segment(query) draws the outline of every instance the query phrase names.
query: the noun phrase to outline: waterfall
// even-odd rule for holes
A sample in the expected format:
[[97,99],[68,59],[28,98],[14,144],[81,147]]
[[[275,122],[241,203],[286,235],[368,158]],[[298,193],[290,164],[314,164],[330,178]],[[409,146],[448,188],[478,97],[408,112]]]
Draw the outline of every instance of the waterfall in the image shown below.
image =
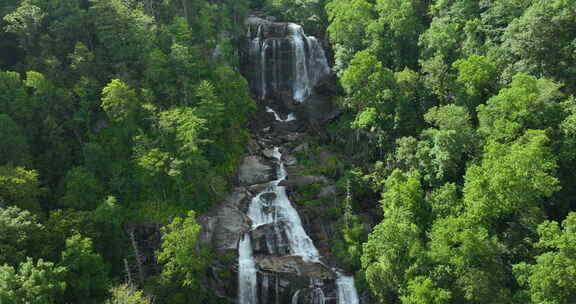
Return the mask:
[[[338,297],[338,304],[359,304],[353,277],[342,275],[336,268],[336,280],[330,278],[328,298],[325,293],[325,280],[301,274],[301,268],[290,274],[310,278],[307,288],[300,281],[286,290],[287,282],[281,280],[281,272],[272,271],[273,275],[269,273],[258,273],[258,267],[264,267],[266,258],[261,259],[262,250],[266,250],[267,254],[282,258],[296,256],[298,261],[309,267],[313,265],[325,267],[320,261],[321,257],[312,240],[305,231],[298,213],[289,200],[285,187],[280,185],[288,176],[279,146],[274,146],[270,157],[276,165],[276,179],[265,184],[250,201],[246,214],[251,219],[251,228],[240,241],[238,247],[239,262],[238,275],[238,304],[276,304],[289,302],[293,304],[324,304]],[[248,49],[246,53],[244,72],[249,81],[251,89],[262,99],[271,99],[287,91],[296,102],[305,102],[313,93],[314,87],[331,72],[324,52],[316,37],[306,36],[301,26],[293,23],[282,23],[272,22],[256,17],[250,17],[247,22]],[[297,120],[293,113],[281,117],[271,106],[266,106],[266,112],[272,113],[278,123],[286,123]],[[288,293],[281,296],[286,298],[280,299],[280,286]],[[264,241],[260,237],[254,237],[258,233],[266,235]],[[331,291],[334,286],[338,289],[336,295]],[[258,259],[258,266],[254,254]]]
[[294,294],[292,298],[291,304],[298,304],[299,298],[299,297],[301,290],[297,290]]
[[311,85],[308,68],[308,64],[305,51],[305,36],[301,26],[294,24],[289,24],[288,27],[293,44],[295,60],[294,59],[295,80],[293,86],[293,95],[295,100],[302,102],[304,98],[310,95],[311,91]]
[[296,118],[293,113],[288,114],[286,118],[287,119],[282,119],[278,114],[278,113],[271,108],[267,106],[265,110],[269,113],[273,113],[273,116],[274,114],[276,120],[282,122],[288,122],[296,120]]
[[[276,23],[252,16],[248,21],[248,47],[247,70],[249,70],[247,77],[251,84],[251,88],[263,99],[268,98],[271,91],[278,93],[284,91],[290,91],[294,100],[298,102],[303,102],[313,93],[313,89],[323,77],[329,75],[330,71],[323,48],[315,37],[307,36],[301,26],[293,23]],[[257,30],[253,31],[255,26]]]
[[359,304],[359,300],[357,292],[354,283],[354,278],[351,276],[345,276],[339,273],[338,272],[338,277],[336,281],[338,293],[338,304]]
[[239,244],[239,299],[240,303],[244,303],[257,304],[257,280],[256,267],[253,255],[251,241],[249,233],[246,233]]
[[[252,230],[260,226],[273,223],[277,225],[281,223],[289,243],[290,254],[301,256],[304,260],[311,261],[319,261],[319,254],[311,239],[306,233],[302,225],[300,217],[288,198],[285,187],[279,185],[287,176],[281,154],[278,147],[274,148],[273,156],[276,160],[278,165],[277,170],[277,180],[270,182],[265,190],[261,192],[252,199],[248,209],[248,216],[252,221]],[[262,198],[262,195],[267,193],[275,193],[275,199],[269,201]]]
[[[279,148],[275,146],[273,156],[277,163],[277,179],[269,183],[266,188],[252,199],[248,209],[247,215],[252,221],[252,230],[267,224],[274,224],[274,228],[278,229],[278,224],[283,223],[282,227],[288,239],[290,255],[297,255],[308,261],[320,261],[320,255],[313,242],[303,228],[300,217],[288,198],[285,187],[278,185],[286,179],[287,175]],[[251,246],[250,233],[246,233],[239,245],[239,304],[258,304],[257,278],[256,267]],[[338,275],[336,282],[338,293],[338,304],[359,304],[358,296],[354,284],[354,278],[350,276],[345,276],[336,271]],[[321,286],[321,281],[312,280],[310,285],[313,286],[311,304],[325,304],[325,296]],[[301,291],[299,289],[293,296],[291,300],[292,304],[298,304]],[[261,197],[267,193],[275,193],[274,199],[268,200]],[[268,291],[268,280],[267,277],[263,287],[265,295]],[[275,299],[278,301],[278,294]]]

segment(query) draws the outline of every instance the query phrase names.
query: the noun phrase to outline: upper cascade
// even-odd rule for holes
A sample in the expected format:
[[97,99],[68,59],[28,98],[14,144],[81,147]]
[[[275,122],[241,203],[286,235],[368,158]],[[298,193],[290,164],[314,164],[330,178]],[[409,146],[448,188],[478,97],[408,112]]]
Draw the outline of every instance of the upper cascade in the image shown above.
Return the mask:
[[274,22],[258,17],[252,16],[246,19],[247,31],[247,53],[244,59],[245,66],[243,69],[250,83],[250,87],[261,99],[265,99],[276,93],[290,92],[293,99],[298,102],[304,102],[312,93],[314,88],[320,80],[329,75],[331,71],[326,58],[324,50],[316,38],[305,34],[302,27],[294,23]]

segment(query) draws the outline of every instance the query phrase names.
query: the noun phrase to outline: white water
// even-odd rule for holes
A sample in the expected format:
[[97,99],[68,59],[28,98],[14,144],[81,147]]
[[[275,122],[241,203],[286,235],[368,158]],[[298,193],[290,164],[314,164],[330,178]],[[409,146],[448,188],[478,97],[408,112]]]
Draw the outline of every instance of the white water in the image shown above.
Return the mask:
[[303,102],[305,98],[311,94],[311,84],[309,76],[308,65],[306,58],[304,37],[305,37],[302,27],[295,24],[289,24],[288,28],[293,42],[295,57],[294,63],[295,79],[293,86],[293,97],[296,101]]
[[293,113],[290,113],[288,114],[286,119],[282,119],[278,114],[278,113],[269,107],[267,105],[266,110],[269,113],[273,113],[274,115],[276,120],[282,122],[288,122],[296,120],[296,118]]
[[239,297],[240,303],[244,303],[257,304],[257,280],[256,267],[249,233],[246,233],[239,244]]
[[354,277],[350,276],[345,276],[339,273],[338,272],[338,277],[336,281],[338,293],[338,304],[359,304],[359,300],[358,296],[357,291],[354,284]]
[[[292,23],[283,24],[279,23],[270,23],[258,18],[250,18],[248,29],[249,45],[249,54],[254,65],[258,66],[256,75],[251,76],[252,87],[258,90],[261,99],[266,99],[270,90],[291,90],[293,99],[299,102],[303,102],[313,93],[313,89],[323,77],[331,72],[323,48],[315,37],[305,35],[302,26]],[[265,37],[267,32],[263,27],[271,27],[285,25],[287,32],[284,37]],[[282,70],[282,62],[292,62],[291,73]],[[291,50],[288,54],[284,48],[289,42]],[[257,30],[254,34],[252,25],[257,25]]]
[[[257,32],[253,38],[252,26],[248,26],[249,54],[254,65],[258,70],[251,82],[252,88],[259,89],[260,98],[264,99],[274,91],[291,90],[293,99],[302,103],[313,93],[313,89],[321,79],[330,73],[324,51],[316,38],[306,36],[301,26],[292,23],[286,24],[287,33],[284,38],[266,36],[264,27],[272,25],[254,17],[253,22],[258,25]],[[268,183],[267,188],[252,199],[248,208],[247,216],[252,220],[251,231],[263,225],[272,224],[279,240],[285,237],[287,249],[279,250],[292,255],[296,255],[309,262],[320,262],[320,255],[311,238],[306,234],[299,216],[288,198],[285,187],[278,185],[288,176],[278,147],[274,147],[273,157],[277,164],[277,179]],[[239,304],[267,304],[265,297],[259,299],[257,267],[255,262],[249,231],[239,243]],[[338,270],[336,283],[339,304],[359,304],[353,277],[341,275]],[[307,304],[325,304],[326,300],[322,280],[311,280],[310,287],[303,289],[310,293],[312,302]],[[271,287],[276,291],[275,301],[279,303],[279,280],[274,280],[275,286],[270,286],[269,276],[262,276],[260,293],[267,295]],[[291,112],[284,120],[271,107],[266,107],[266,111],[274,114],[276,121],[287,122],[297,119]],[[266,238],[268,250],[278,255],[278,248],[285,248]],[[298,290],[291,297],[292,304],[298,304],[303,296],[302,290]],[[292,66],[290,71],[284,71],[282,63],[289,59]],[[290,54],[287,58],[279,58],[286,54],[284,46],[289,46]]]
[[[267,189],[263,191],[253,198],[249,207],[247,215],[252,221],[252,230],[262,225],[283,223],[284,231],[288,239],[290,254],[300,256],[307,261],[319,261],[320,256],[313,242],[304,230],[299,215],[292,205],[287,196],[285,186],[278,186],[287,176],[281,154],[278,147],[275,146],[273,156],[277,161],[278,165],[277,172],[278,179],[269,183]],[[276,195],[275,199],[269,201],[261,198],[264,193],[273,193]]]
[[269,43],[268,45],[269,40],[265,40],[263,43],[261,54],[261,84],[261,91],[262,89],[261,96],[262,101],[266,98],[267,92],[267,81],[266,76],[267,72],[266,59],[266,52],[268,48]]

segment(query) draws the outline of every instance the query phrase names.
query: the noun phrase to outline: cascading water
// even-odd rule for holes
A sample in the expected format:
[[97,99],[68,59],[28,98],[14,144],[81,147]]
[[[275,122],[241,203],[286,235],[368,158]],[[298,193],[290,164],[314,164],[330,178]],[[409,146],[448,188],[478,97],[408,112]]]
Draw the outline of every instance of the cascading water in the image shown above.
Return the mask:
[[267,106],[265,110],[269,113],[273,113],[273,116],[274,114],[276,120],[282,122],[288,122],[296,120],[296,118],[293,113],[289,113],[286,118],[287,119],[282,119],[278,114],[278,113],[271,108]]
[[240,303],[250,303],[257,304],[257,283],[256,278],[257,278],[255,261],[253,255],[253,251],[249,234],[247,232],[239,244],[239,293],[239,297]]
[[[264,225],[273,224],[275,228],[281,227],[288,240],[288,254],[302,257],[305,261],[320,261],[320,255],[313,242],[303,228],[300,217],[288,198],[285,187],[278,185],[286,179],[287,175],[279,148],[275,146],[273,155],[277,163],[277,179],[269,183],[266,188],[251,200],[247,214],[252,221],[252,230]],[[259,304],[258,298],[256,265],[253,255],[250,239],[250,233],[246,233],[239,245],[239,304]],[[338,293],[338,304],[359,304],[353,277],[339,274],[336,282]],[[325,304],[324,291],[319,287],[320,283],[315,281],[311,283],[313,287],[311,304]],[[298,304],[300,289],[292,296],[292,303]],[[274,199],[268,200],[262,197],[268,193],[274,193]],[[267,281],[265,286],[267,290]]]
[[[288,176],[279,146],[274,146],[270,157],[276,163],[276,179],[267,183],[251,200],[246,213],[251,221],[251,228],[239,242],[238,297],[239,304],[321,304],[334,303],[336,297],[339,304],[359,304],[353,277],[342,275],[338,269],[331,271],[320,261],[321,257],[312,240],[305,231],[298,213],[289,200],[285,187],[280,185]],[[315,38],[306,36],[301,26],[291,23],[276,23],[252,16],[248,21],[248,55],[244,72],[250,82],[251,89],[262,99],[274,97],[283,92],[289,92],[294,100],[302,103],[313,93],[313,89],[323,77],[327,76],[330,72],[323,49]],[[286,281],[279,279],[279,273],[274,270],[270,272],[262,271],[262,264],[268,255],[304,264],[304,268],[324,267],[330,274],[328,279],[318,275],[302,275],[300,267],[289,263],[285,265],[297,268],[296,272],[288,272],[309,281],[298,281],[292,289],[286,289]],[[266,111],[273,114],[278,124],[297,120],[292,113],[282,117],[268,105]],[[266,233],[264,241],[254,235]],[[279,295],[279,289],[288,290],[286,294]],[[327,284],[332,287],[327,287],[324,280],[329,280]],[[326,287],[330,291],[325,294]],[[336,286],[337,292],[333,291]]]
[[[252,230],[260,226],[268,224],[281,224],[289,243],[289,250],[291,255],[301,256],[304,260],[311,261],[319,261],[319,254],[311,239],[304,230],[299,216],[297,212],[293,207],[288,198],[285,187],[279,185],[287,176],[281,154],[278,147],[274,148],[273,156],[277,161],[278,166],[277,171],[277,175],[278,179],[269,183],[267,188],[252,199],[248,211],[248,216],[252,221]],[[266,200],[261,197],[267,193],[274,193],[275,199],[271,200]]]
[[250,81],[252,90],[258,93],[261,99],[266,99],[271,91],[279,92],[290,91],[294,100],[302,102],[312,94],[314,88],[322,78],[328,75],[330,71],[324,51],[317,39],[311,36],[306,36],[301,26],[293,23],[276,23],[252,16],[247,22],[248,28],[248,58],[246,58],[246,65],[247,77]]
[[338,293],[338,304],[359,304],[359,300],[356,289],[354,283],[354,277],[350,276],[345,276],[339,273],[336,281]]

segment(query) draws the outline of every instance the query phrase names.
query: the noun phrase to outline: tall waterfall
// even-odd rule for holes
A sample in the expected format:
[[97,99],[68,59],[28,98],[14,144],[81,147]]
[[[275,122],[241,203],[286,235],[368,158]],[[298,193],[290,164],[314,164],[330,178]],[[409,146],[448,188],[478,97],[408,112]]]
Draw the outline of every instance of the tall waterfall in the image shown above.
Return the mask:
[[323,77],[327,76],[330,72],[324,51],[317,39],[311,36],[306,36],[301,26],[293,23],[280,23],[272,22],[256,17],[251,17],[247,19],[248,31],[248,48],[245,71],[250,82],[252,90],[258,93],[261,99],[268,98],[270,93],[279,93],[285,91],[291,92],[292,98],[298,102],[302,102],[313,93],[313,89]]
[[[241,239],[238,246],[239,259],[238,276],[238,300],[240,304],[337,304],[359,304],[353,277],[342,275],[338,269],[331,270],[322,263],[320,254],[314,243],[303,227],[301,218],[289,199],[283,181],[287,179],[287,172],[280,147],[265,143],[266,148],[273,148],[265,153],[275,165],[276,179],[258,187],[248,206],[246,214],[251,219],[251,228]],[[250,83],[251,88],[261,99],[271,101],[281,94],[289,93],[294,101],[303,102],[313,93],[313,89],[323,77],[331,73],[323,50],[316,38],[306,36],[301,26],[293,23],[282,23],[272,22],[256,17],[250,17],[247,22],[248,26],[248,47],[243,70]],[[267,105],[265,111],[273,114],[277,123],[286,124],[293,122],[296,118],[293,113],[283,116]],[[294,276],[298,279],[289,282],[279,277],[283,275]],[[284,294],[280,295],[280,288]]]

